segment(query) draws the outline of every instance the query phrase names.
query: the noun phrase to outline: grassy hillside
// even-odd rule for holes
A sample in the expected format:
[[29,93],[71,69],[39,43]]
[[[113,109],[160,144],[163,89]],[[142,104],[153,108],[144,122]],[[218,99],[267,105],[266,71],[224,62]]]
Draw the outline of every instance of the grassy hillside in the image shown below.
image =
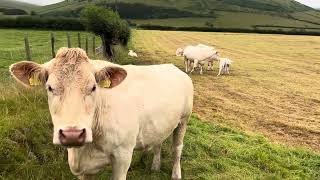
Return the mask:
[[29,12],[30,11],[33,9],[35,9],[39,7],[40,6],[38,6],[31,4],[17,1],[13,0],[0,0],[0,8],[17,9],[21,9]]
[[[208,22],[213,24],[214,27],[221,28],[251,28],[254,26],[258,25],[267,27],[272,26],[285,26],[289,27],[312,28],[320,28],[320,23],[319,25],[307,22],[289,19],[284,17],[265,14],[255,14],[243,12],[223,12],[221,11],[216,13],[216,18],[202,17],[173,18],[161,19],[135,19],[129,20],[138,25],[143,24],[160,25],[164,26],[185,27],[195,26],[196,27],[206,27]],[[280,29],[275,27],[274,29]]]
[[[137,50],[140,59],[129,59],[132,64],[146,64],[173,63],[183,70],[183,59],[174,56],[175,48],[188,44],[203,43],[213,45],[220,50],[223,55],[232,58],[235,62],[232,66],[232,76],[217,77],[211,72],[207,72],[202,76],[195,74],[191,75],[195,85],[195,101],[194,114],[190,121],[186,136],[182,159],[182,169],[183,179],[320,179],[320,154],[314,151],[272,143],[266,138],[251,132],[265,133],[271,139],[283,138],[283,142],[290,144],[304,145],[319,150],[319,136],[309,134],[319,132],[319,111],[313,108],[319,106],[319,96],[317,78],[319,70],[317,53],[313,50],[319,48],[319,39],[315,37],[243,34],[184,32],[138,31],[133,31],[133,37],[129,47]],[[65,149],[52,145],[52,125],[47,105],[45,92],[41,90],[26,90],[15,83],[8,73],[8,66],[13,63],[24,59],[23,44],[23,36],[27,33],[30,38],[34,60],[38,62],[44,62],[50,59],[50,31],[20,30],[0,30],[0,179],[76,179],[70,172],[67,162]],[[152,155],[148,154],[141,162],[141,152],[136,152],[128,174],[128,179],[135,180],[145,179],[160,180],[170,179],[172,164],[172,158],[169,139],[162,148],[162,167],[160,173],[151,172]],[[66,31],[55,31],[57,47],[66,46]],[[100,173],[97,179],[109,179],[111,174],[110,166]],[[76,32],[71,32],[73,42],[75,42]],[[121,59],[128,59],[125,51]],[[297,137],[289,139],[290,134]],[[273,136],[264,132],[268,130]],[[82,32],[83,40],[86,33]],[[302,140],[308,143],[303,144]]]
[[[208,26],[208,24],[213,24],[213,26],[224,28],[252,28],[256,26],[264,27],[268,29],[272,28],[268,26],[283,26],[303,28],[319,28],[320,24],[320,12],[299,3],[293,0],[270,0],[266,1],[260,0],[152,0],[148,1],[142,0],[119,0],[117,5],[108,1],[93,0],[92,2],[100,6],[110,7],[117,10],[123,18],[126,18],[138,24],[166,25],[180,27],[189,27],[193,26],[202,27]],[[80,2],[74,1],[63,2],[43,7],[37,9],[37,13],[47,16],[58,16],[79,17],[80,12],[88,3],[85,1]],[[288,30],[286,28],[275,28],[280,29]]]

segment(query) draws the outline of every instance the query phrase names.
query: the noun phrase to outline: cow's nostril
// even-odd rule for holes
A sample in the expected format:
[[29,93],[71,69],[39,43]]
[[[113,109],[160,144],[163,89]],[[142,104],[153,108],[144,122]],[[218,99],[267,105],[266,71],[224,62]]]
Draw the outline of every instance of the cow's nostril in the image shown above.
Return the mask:
[[64,133],[63,135],[63,130],[61,128],[59,131],[59,136],[65,137]]
[[80,139],[82,137],[85,136],[86,132],[85,128],[84,130],[83,128],[82,131],[79,136]]

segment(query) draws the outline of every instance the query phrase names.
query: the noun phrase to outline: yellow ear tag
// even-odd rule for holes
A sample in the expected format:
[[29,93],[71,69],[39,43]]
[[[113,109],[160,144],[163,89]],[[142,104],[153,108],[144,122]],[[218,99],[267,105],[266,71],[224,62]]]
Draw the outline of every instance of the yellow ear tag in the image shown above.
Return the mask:
[[103,80],[99,82],[99,86],[102,88],[110,88],[111,86],[111,81],[108,79],[104,79],[106,80]]
[[40,80],[38,78],[34,73],[32,73],[29,79],[29,82],[30,86],[38,86],[42,84]]

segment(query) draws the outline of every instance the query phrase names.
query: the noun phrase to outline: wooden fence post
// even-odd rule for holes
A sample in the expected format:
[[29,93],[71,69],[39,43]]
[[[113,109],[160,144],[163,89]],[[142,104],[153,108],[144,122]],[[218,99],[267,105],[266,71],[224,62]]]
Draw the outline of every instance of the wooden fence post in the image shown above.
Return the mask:
[[85,50],[87,54],[89,53],[88,50],[88,36],[86,36],[85,45]]
[[93,37],[93,56],[95,59],[96,53],[96,48],[95,45],[96,47],[95,42],[95,34]]
[[81,35],[79,31],[78,34],[78,47],[81,48]]
[[71,48],[71,40],[70,33],[67,33],[67,38],[68,48]]
[[54,59],[56,55],[55,54],[55,38],[53,33],[51,31],[51,46],[52,52],[52,56]]
[[25,45],[26,57],[28,61],[32,61],[31,54],[31,50],[30,49],[28,35],[26,34],[24,39],[25,41]]

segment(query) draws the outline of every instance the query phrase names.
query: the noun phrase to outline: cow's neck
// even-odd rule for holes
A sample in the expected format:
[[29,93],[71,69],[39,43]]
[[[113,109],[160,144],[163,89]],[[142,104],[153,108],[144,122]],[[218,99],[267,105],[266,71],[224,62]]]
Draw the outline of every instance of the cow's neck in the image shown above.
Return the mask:
[[105,98],[100,98],[97,102],[95,111],[94,115],[92,128],[93,142],[94,143],[98,141],[102,138],[103,138],[103,122],[101,118],[105,116],[102,115],[107,113],[107,105],[105,100],[103,99]]

